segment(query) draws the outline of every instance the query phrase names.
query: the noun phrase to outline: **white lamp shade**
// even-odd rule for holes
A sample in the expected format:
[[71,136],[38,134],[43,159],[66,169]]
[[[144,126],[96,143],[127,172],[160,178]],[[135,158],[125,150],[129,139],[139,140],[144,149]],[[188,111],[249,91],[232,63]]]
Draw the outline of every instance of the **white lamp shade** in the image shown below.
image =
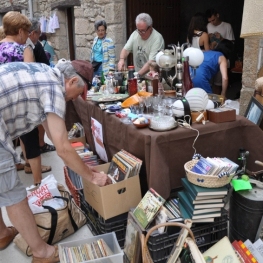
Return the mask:
[[156,56],[156,62],[159,66],[160,67],[164,69],[169,69],[175,66],[177,62],[177,60],[175,56],[173,55],[173,51],[171,50],[165,50],[163,51],[159,51]]
[[209,99],[208,100],[208,104],[207,102],[206,110],[213,109],[215,108],[215,105],[213,101]]
[[192,111],[201,111],[205,110],[208,102],[208,95],[203,89],[199,88],[192,88],[186,93],[185,97],[187,100],[189,104],[191,112]]
[[184,116],[184,106],[182,101],[181,100],[177,100],[173,103],[172,108],[173,113],[176,117],[180,117]]
[[245,0],[244,2],[243,13],[242,24],[240,37],[243,38],[263,38],[263,1],[261,0]]
[[204,54],[203,53],[200,49],[191,47],[189,47],[183,51],[183,57],[189,56],[189,64],[190,66],[195,68],[199,66],[203,62],[204,58]]

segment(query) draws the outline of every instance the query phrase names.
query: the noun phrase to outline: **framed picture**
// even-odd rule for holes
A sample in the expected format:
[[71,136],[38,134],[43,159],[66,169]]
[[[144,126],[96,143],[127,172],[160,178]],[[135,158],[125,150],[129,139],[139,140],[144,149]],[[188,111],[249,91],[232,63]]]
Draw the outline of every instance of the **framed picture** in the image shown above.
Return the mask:
[[251,97],[251,99],[249,103],[244,116],[249,120],[259,126],[261,126],[261,124],[263,116],[263,106],[255,97]]

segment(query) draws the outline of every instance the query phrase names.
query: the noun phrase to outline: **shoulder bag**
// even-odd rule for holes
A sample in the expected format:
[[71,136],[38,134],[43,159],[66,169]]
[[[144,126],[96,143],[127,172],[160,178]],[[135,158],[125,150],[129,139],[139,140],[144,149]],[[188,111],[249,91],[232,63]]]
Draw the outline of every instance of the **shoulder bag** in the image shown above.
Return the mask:
[[[49,211],[41,213],[34,214],[35,219],[38,229],[39,233],[43,240],[49,244],[53,244],[74,233],[81,227],[85,224],[87,220],[85,215],[83,211],[77,206],[74,200],[70,194],[63,185],[58,184],[58,189],[62,196],[55,196],[52,198],[59,198],[63,200],[65,206],[61,209],[57,210],[49,206],[42,206]],[[27,256],[31,256],[32,252],[30,248],[26,242],[20,234],[15,237],[14,242]],[[30,229],[27,230],[30,231]]]

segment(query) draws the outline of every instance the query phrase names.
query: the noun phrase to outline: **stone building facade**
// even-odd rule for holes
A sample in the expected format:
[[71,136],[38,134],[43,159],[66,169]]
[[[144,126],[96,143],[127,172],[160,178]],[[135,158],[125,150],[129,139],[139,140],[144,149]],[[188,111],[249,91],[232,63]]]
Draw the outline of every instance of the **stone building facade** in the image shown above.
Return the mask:
[[[55,11],[58,17],[60,26],[54,34],[48,34],[48,38],[52,43],[59,58],[63,58],[70,59],[70,42],[73,43],[74,59],[80,59],[89,60],[93,40],[96,35],[94,28],[94,21],[104,18],[108,25],[108,36],[114,40],[116,47],[116,57],[118,58],[121,50],[126,41],[126,0],[8,0],[0,0],[0,15],[12,10],[22,10],[29,16],[39,18],[42,16],[50,17]],[[259,40],[245,39],[242,87],[240,101],[240,114],[244,115],[246,109],[251,97],[254,92],[254,85],[257,77],[258,52],[260,44]],[[72,26],[72,40],[69,34],[69,29]],[[68,12],[69,7],[72,12]],[[72,25],[68,25],[71,20]]]
[[[59,58],[63,58],[70,59],[70,54],[69,43],[72,42],[74,49],[74,59],[80,59],[89,60],[93,40],[96,35],[94,28],[94,22],[103,18],[107,23],[108,27],[107,34],[114,40],[116,47],[116,57],[118,58],[121,50],[126,41],[126,25],[125,0],[67,0],[63,1],[53,0],[0,0],[0,14],[5,15],[3,14],[11,10],[21,11],[29,17],[39,18],[43,16],[48,18],[56,12],[59,20],[60,28],[55,30],[55,33],[47,34],[48,38],[52,43]],[[69,28],[72,28],[73,36],[72,40],[69,34]],[[69,25],[69,21],[72,21],[72,25]],[[70,19],[69,16],[73,16]]]

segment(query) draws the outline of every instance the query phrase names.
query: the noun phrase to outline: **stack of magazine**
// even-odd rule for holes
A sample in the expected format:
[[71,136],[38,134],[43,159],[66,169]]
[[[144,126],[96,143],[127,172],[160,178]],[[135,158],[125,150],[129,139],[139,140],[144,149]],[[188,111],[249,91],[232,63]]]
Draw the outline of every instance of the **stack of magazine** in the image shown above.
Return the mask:
[[71,129],[68,133],[68,139],[77,138],[77,137],[81,137],[85,136],[84,128],[83,127],[81,123],[77,122],[78,123],[74,123],[73,127]]
[[191,171],[199,174],[212,175],[218,175],[224,173],[232,174],[235,173],[239,166],[238,164],[237,164],[225,157],[223,158],[216,157],[212,158],[209,157],[205,158],[201,157],[199,161],[195,164]]
[[136,175],[139,175],[142,163],[142,160],[141,160],[130,153],[122,149],[122,150],[113,155],[107,174],[112,181],[112,183],[116,183],[129,178]]
[[102,238],[91,243],[82,244],[78,246],[74,247],[62,247],[62,254],[64,262],[68,263],[83,262],[87,262],[85,261],[106,257],[112,255],[113,255],[113,253],[106,243]]

